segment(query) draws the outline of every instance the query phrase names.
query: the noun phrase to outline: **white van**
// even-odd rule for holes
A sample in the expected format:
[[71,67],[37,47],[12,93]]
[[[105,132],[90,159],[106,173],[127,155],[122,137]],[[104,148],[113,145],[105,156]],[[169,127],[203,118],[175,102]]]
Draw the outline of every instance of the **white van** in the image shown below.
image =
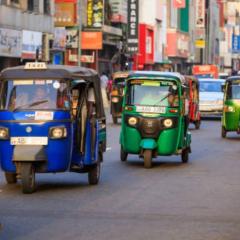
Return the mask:
[[199,98],[200,99],[199,106],[201,114],[202,115],[218,115],[222,114],[223,108],[223,99],[224,93],[223,95],[222,87],[225,83],[225,80],[221,79],[205,78],[203,79],[199,79],[199,95],[200,93]]

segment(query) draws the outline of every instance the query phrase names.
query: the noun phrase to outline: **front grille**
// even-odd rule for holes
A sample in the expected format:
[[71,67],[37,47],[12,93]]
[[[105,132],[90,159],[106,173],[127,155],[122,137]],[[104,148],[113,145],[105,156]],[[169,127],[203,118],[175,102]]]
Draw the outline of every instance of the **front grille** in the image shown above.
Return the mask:
[[148,134],[146,135],[150,134],[151,134],[151,135],[156,133],[159,129],[159,123],[158,119],[143,119],[142,124],[142,129],[143,133]]

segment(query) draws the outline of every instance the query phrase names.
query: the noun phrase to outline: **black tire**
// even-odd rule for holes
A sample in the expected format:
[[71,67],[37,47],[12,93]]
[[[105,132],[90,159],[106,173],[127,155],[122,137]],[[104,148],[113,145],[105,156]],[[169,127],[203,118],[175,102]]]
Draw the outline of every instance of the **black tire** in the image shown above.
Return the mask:
[[227,134],[227,132],[225,128],[225,127],[222,126],[221,134],[222,138],[226,138]]
[[120,158],[122,162],[125,162],[127,159],[128,153],[124,151],[122,145],[121,147],[120,154]]
[[197,120],[195,123],[195,129],[198,129],[196,130],[200,129],[200,124],[201,124],[200,120]]
[[112,117],[113,123],[116,124],[118,123],[118,118],[113,116]]
[[13,184],[17,182],[17,177],[16,179],[17,174],[15,173],[5,172],[5,178],[7,183],[9,184]]
[[35,172],[34,165],[31,163],[21,163],[20,171],[22,182],[22,192],[26,194],[28,194],[32,193],[36,190],[35,179]]
[[146,169],[152,168],[152,150],[147,149],[143,151],[145,152],[143,154],[144,160],[144,168],[148,168]]
[[95,166],[94,165],[88,173],[88,181],[90,185],[97,185],[99,183],[100,175],[101,164],[98,160],[98,162]]
[[181,160],[182,158],[182,163],[187,163],[189,160],[189,149],[187,148],[183,150],[182,149]]

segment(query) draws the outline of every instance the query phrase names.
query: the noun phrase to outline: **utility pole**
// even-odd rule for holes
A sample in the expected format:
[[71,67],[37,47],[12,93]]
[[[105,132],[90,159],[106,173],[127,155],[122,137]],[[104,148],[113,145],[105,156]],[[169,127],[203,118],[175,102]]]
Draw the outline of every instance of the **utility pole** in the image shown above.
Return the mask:
[[78,32],[78,55],[77,53],[78,59],[78,66],[81,66],[81,40],[82,24],[82,2],[83,1],[79,0],[77,2],[77,16]]

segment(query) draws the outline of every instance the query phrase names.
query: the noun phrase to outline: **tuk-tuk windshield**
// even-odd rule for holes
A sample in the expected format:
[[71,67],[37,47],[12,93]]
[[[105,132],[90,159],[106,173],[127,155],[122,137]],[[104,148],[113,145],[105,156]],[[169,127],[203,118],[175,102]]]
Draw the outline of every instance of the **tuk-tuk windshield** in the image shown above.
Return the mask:
[[68,93],[67,82],[60,80],[53,80],[49,79],[45,80],[28,80],[9,80],[4,82],[1,90],[2,94],[1,101],[1,109],[9,110],[12,111],[34,109],[34,110],[49,109],[59,109],[66,110],[70,108],[69,94]]
[[161,80],[158,81],[154,80],[132,80],[129,84],[127,96],[127,101],[129,105],[136,105],[153,106],[176,107],[178,107],[179,103],[179,98],[177,89],[177,85],[173,81]]
[[227,99],[240,99],[240,82],[234,82],[230,84],[229,83],[227,90]]

